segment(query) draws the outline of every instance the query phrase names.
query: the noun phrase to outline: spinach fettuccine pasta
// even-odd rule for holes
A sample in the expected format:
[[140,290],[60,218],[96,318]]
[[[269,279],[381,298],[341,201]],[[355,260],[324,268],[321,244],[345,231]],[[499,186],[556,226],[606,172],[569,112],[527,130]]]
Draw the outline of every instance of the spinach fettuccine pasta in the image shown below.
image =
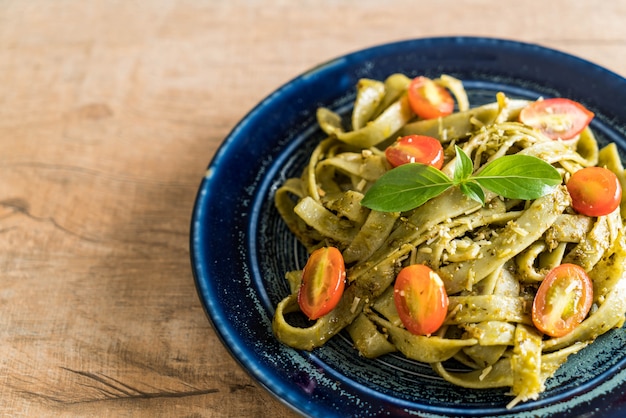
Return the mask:
[[[287,179],[275,193],[275,205],[287,226],[312,255],[304,269],[285,272],[291,291],[276,307],[272,328],[278,340],[296,349],[312,350],[345,329],[361,356],[373,358],[394,352],[430,365],[444,379],[456,385],[474,389],[508,387],[513,398],[508,406],[539,396],[546,381],[566,360],[605,332],[623,325],[626,308],[625,250],[622,193],[624,170],[615,144],[600,147],[589,125],[594,113],[568,99],[514,100],[498,92],[492,103],[472,108],[461,81],[446,75],[434,79],[393,74],[384,81],[360,79],[350,119],[323,107],[317,110],[318,123],[327,136],[316,147],[300,177]],[[449,359],[465,365],[468,371],[451,370]]]

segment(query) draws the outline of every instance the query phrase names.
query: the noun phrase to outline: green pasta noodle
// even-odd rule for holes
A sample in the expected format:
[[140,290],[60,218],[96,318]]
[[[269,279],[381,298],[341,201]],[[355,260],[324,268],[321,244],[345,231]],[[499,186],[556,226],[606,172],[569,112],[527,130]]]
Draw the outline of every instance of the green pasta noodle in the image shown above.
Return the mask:
[[[360,205],[364,196],[376,181],[392,168],[385,158],[385,148],[400,136],[416,134],[432,136],[442,143],[445,157],[442,172],[453,178],[457,146],[471,158],[477,174],[490,162],[507,155],[530,155],[554,166],[565,181],[580,169],[599,165],[614,171],[623,188],[626,184],[626,176],[615,144],[601,148],[589,126],[571,141],[554,140],[517,120],[521,110],[531,103],[497,94],[493,103],[471,109],[461,81],[445,75],[433,81],[453,92],[459,111],[434,119],[421,119],[412,112],[407,95],[410,78],[397,73],[384,80],[363,79],[358,82],[354,106],[348,121],[327,108],[317,109],[318,124],[327,137],[318,144],[300,178],[288,179],[275,193],[276,209],[294,235],[310,252],[322,246],[336,246],[343,254],[347,267],[346,288],[338,305],[329,313],[314,321],[289,319],[299,311],[297,299],[300,271],[287,272],[291,292],[277,305],[272,328],[278,340],[296,349],[312,350],[345,329],[358,353],[370,359],[396,351],[414,360],[431,364],[437,373],[450,383],[476,390],[508,386],[513,397],[507,407],[536,397],[545,389],[545,383],[566,360],[605,332],[623,325],[626,308],[626,243],[624,231],[625,204],[608,215],[593,217],[574,212],[566,186],[557,186],[550,193],[531,201],[508,199],[486,190],[484,206],[469,197],[455,186],[411,210],[403,212],[379,212]],[[538,286],[550,270],[566,262],[578,265],[587,272],[593,283],[593,307],[588,315],[574,330],[562,337],[545,336],[532,324],[531,309]],[[448,313],[443,326],[434,335],[414,335],[403,326],[394,303],[393,285],[399,270],[410,264],[426,264],[442,278],[449,300]],[[471,369],[467,372],[449,371],[447,363],[451,358]]]

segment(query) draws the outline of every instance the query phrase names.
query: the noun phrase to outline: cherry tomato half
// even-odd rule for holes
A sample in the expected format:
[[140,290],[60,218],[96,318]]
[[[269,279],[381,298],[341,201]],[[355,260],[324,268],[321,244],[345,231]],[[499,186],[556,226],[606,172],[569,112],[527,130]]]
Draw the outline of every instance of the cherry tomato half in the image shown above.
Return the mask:
[[566,186],[572,200],[572,207],[578,212],[584,215],[591,216],[603,216],[612,212],[620,205],[622,194],[622,189],[619,181],[616,175],[608,169],[601,167],[586,167],[574,173],[567,182]]
[[428,136],[416,135],[408,135],[400,138],[393,144],[388,147],[385,151],[386,158],[393,167],[408,163],[418,163],[430,165],[440,170],[443,165],[444,159],[443,147],[437,139]]
[[426,77],[420,76],[413,79],[410,84],[408,90],[408,95],[409,103],[414,113],[418,116],[424,119],[431,119],[451,114],[454,109],[454,100],[449,92],[443,87],[438,85],[432,80]]
[[415,335],[430,335],[439,329],[446,318],[449,301],[442,279],[434,271],[425,265],[415,264],[403,268],[398,275],[394,287],[394,302],[401,320],[407,330]]
[[340,251],[334,247],[324,247],[316,250],[311,254],[303,270],[302,281],[298,295],[298,303],[301,310],[309,319],[313,320],[325,315],[331,311],[337,305],[340,300],[344,290],[346,273],[344,260]]
[[565,140],[574,138],[577,135],[588,125],[594,116],[594,114],[579,103],[565,98],[553,98],[533,102],[522,110],[519,117],[520,122],[524,124],[539,130],[547,136],[553,139],[561,139]]
[[593,293],[592,282],[583,268],[573,264],[563,264],[551,270],[543,280],[535,296],[532,309],[532,319],[535,327],[545,334],[554,337],[560,337],[566,335],[579,325],[586,317],[592,305]]

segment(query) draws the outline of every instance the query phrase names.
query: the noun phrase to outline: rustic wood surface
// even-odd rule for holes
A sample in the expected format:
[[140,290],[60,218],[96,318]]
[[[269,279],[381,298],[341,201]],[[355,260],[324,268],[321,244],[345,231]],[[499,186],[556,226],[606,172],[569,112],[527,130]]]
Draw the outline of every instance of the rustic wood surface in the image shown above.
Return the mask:
[[626,1],[517,0],[359,1],[308,0],[300,1],[227,0],[80,1],[0,0],[0,417],[82,416],[287,417],[296,414],[255,383],[223,348],[202,309],[193,284],[188,245],[190,218],[197,187],[217,147],[240,118],[277,87],[320,62],[372,45],[409,38],[446,35],[483,35],[531,42],[569,52],[626,76]]

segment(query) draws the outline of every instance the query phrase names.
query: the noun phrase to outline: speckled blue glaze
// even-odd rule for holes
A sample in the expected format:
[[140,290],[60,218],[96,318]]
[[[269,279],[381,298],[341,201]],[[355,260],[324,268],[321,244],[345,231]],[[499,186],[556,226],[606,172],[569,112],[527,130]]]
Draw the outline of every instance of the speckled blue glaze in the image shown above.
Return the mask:
[[580,101],[597,115],[592,124],[600,142],[615,141],[622,150],[626,150],[626,80],[612,72],[571,55],[530,44],[488,38],[446,37],[403,41],[362,50],[325,63],[285,84],[251,111],[226,138],[210,164],[198,192],[191,225],[191,258],[198,295],[214,328],[233,356],[250,375],[280,400],[303,415],[325,417],[342,416],[498,417],[619,417],[626,416],[626,330],[620,329],[611,331],[573,357],[547,383],[547,389],[539,399],[505,410],[510,398],[503,390],[469,390],[455,387],[436,376],[429,367],[392,354],[373,361],[361,358],[342,333],[314,352],[296,351],[277,342],[270,331],[274,307],[287,293],[284,272],[301,267],[307,256],[279,219],[272,202],[273,191],[285,178],[299,174],[315,143],[323,137],[315,123],[315,109],[322,105],[344,113],[348,112],[358,78],[382,79],[393,73],[434,76],[444,73],[463,79],[473,105],[493,101],[497,90],[519,98],[561,96]]

